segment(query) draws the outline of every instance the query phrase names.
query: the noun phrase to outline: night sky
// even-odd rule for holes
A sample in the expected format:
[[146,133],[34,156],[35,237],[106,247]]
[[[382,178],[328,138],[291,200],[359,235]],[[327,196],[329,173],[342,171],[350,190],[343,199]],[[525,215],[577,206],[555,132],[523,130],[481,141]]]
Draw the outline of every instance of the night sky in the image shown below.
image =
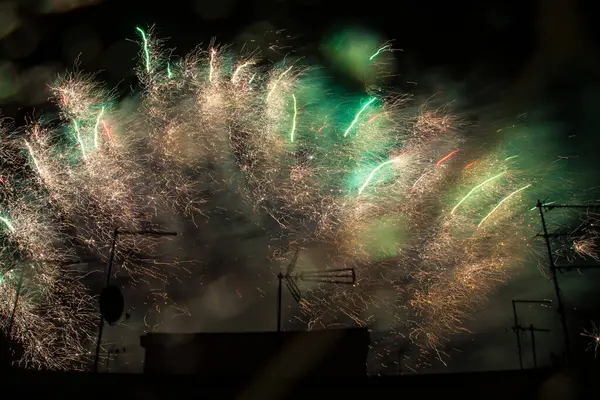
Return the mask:
[[[56,112],[48,103],[48,86],[57,74],[77,66],[80,70],[96,73],[123,98],[137,91],[134,69],[139,48],[134,28],[155,26],[157,33],[177,55],[184,55],[199,44],[208,44],[211,39],[236,46],[250,39],[267,42],[279,38],[292,50],[327,66],[319,45],[331,34],[349,26],[360,26],[394,41],[398,66],[394,84],[402,89],[418,81],[417,91],[432,92],[441,91],[456,101],[462,114],[475,124],[497,125],[524,112],[534,114],[564,132],[565,156],[578,156],[571,161],[580,170],[593,171],[598,168],[598,105],[600,101],[600,32],[595,28],[599,7],[594,1],[556,0],[521,1],[507,0],[439,2],[427,1],[369,1],[350,6],[350,2],[315,0],[292,1],[274,0],[252,1],[141,1],[47,0],[0,2],[0,106],[3,115],[21,124],[25,118]],[[223,215],[206,227],[196,231],[187,223],[170,250],[181,249],[180,259],[197,260],[202,272],[171,288],[173,300],[185,303],[194,316],[166,323],[160,330],[174,332],[275,329],[274,286],[257,296],[251,277],[256,275],[259,262],[238,259],[235,255],[253,251],[256,261],[264,257],[268,243],[231,215]],[[451,357],[446,366],[436,362],[426,373],[518,368],[515,337],[510,328],[512,321],[511,299],[554,299],[553,285],[529,264],[491,296],[489,302],[466,326],[474,333],[455,336],[446,351]],[[593,353],[584,351],[589,341],[578,334],[594,320],[600,323],[600,302],[596,295],[600,282],[600,272],[571,272],[560,277],[573,341],[573,353],[579,362],[594,363]],[[124,291],[132,319],[129,326],[108,329],[107,338],[115,348],[126,347],[128,352],[111,365],[114,371],[140,371],[138,338],[144,328],[139,313],[151,292]],[[560,352],[562,339],[555,308],[521,305],[519,315],[523,324],[553,330],[536,336],[539,365],[549,365],[551,351]],[[228,223],[228,236],[245,238],[231,248],[215,246],[205,232]],[[524,365],[531,366],[529,338],[524,339]],[[251,302],[243,299],[244,292],[254,292]],[[285,307],[296,307],[289,298]],[[210,265],[227,265],[216,269]]]

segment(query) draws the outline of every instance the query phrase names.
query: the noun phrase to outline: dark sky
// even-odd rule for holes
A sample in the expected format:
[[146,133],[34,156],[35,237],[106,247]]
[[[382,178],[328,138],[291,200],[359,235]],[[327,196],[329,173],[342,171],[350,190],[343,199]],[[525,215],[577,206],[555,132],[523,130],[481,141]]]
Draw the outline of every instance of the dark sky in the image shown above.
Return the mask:
[[[3,7],[14,11],[14,18],[9,11],[3,12],[4,26],[13,28],[11,34],[5,35],[1,48],[3,59],[12,61],[17,74],[27,81],[41,81],[40,70],[28,75],[28,68],[43,66],[55,70],[71,67],[79,54],[82,69],[91,71],[104,70],[103,78],[112,83],[131,77],[138,45],[126,39],[137,39],[131,27],[156,25],[162,37],[169,37],[168,46],[177,47],[177,54],[184,54],[200,43],[207,43],[213,36],[225,44],[251,32],[260,33],[270,29],[285,29],[304,46],[311,48],[335,28],[348,23],[357,23],[396,40],[397,46],[406,52],[401,63],[420,71],[424,68],[442,67],[445,75],[462,79],[475,71],[495,78],[513,78],[524,66],[535,45],[535,5],[530,2],[511,1],[475,2],[441,2],[419,1],[387,2],[378,0],[351,6],[339,1],[243,1],[227,0],[215,2],[182,0],[174,2],[148,1],[109,1],[45,0],[40,2],[6,2]],[[37,90],[29,90],[37,93],[3,99],[3,103],[38,103],[43,99]],[[60,12],[60,5],[73,5],[69,11]],[[76,7],[77,3],[97,3],[84,7]],[[27,5],[38,3],[47,5],[36,7]],[[404,69],[408,79],[412,71]],[[36,85],[25,81],[25,86]]]
[[[101,73],[99,77],[126,94],[135,83],[133,72],[138,48],[134,27],[155,25],[160,36],[168,38],[167,45],[181,55],[214,37],[223,44],[261,35],[266,31],[284,29],[305,53],[317,52],[320,41],[337,28],[350,23],[364,26],[396,41],[394,46],[403,50],[398,56],[402,79],[408,81],[423,81],[435,88],[445,84],[460,91],[477,110],[490,110],[499,102],[516,114],[542,109],[581,137],[585,144],[576,149],[579,154],[594,155],[597,142],[597,106],[600,99],[600,58],[596,52],[600,39],[594,18],[600,10],[597,2],[568,0],[410,1],[388,1],[374,0],[357,3],[319,0],[287,1],[196,0],[146,1],[130,0],[96,1],[74,0],[0,1],[0,105],[5,116],[19,118],[44,111],[49,94],[45,88],[56,74],[72,67],[78,58],[82,70]],[[488,307],[476,316],[472,328],[477,334],[457,338],[453,343],[462,353],[452,351],[453,360],[448,368],[434,367],[432,371],[509,368],[517,363],[514,334],[506,329],[511,323],[510,298],[553,297],[551,284],[544,281],[536,271],[529,271],[502,288]],[[570,276],[563,287],[577,289],[578,295],[568,293],[569,307],[579,309],[571,314],[570,323],[576,335],[597,310],[593,297],[595,283],[585,276],[585,285]],[[554,329],[553,333],[539,339],[538,350],[541,362],[549,362],[548,352],[560,339],[554,310],[531,307],[523,311],[524,322]],[[219,280],[212,290],[217,292],[219,285],[229,286],[232,282]],[[577,351],[586,346],[579,338]]]

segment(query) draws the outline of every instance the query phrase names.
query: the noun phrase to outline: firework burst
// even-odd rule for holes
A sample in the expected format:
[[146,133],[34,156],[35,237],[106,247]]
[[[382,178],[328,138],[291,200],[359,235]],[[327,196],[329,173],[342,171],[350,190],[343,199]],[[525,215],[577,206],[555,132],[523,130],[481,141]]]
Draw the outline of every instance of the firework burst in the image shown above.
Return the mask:
[[593,320],[591,324],[591,329],[584,329],[579,335],[592,339],[589,343],[587,350],[589,351],[593,351],[595,357],[597,356],[598,350],[600,347],[600,330],[596,324]]
[[[299,269],[331,269],[352,266],[358,275],[355,286],[309,286],[300,308],[310,330],[351,323],[392,332],[385,341],[388,347],[407,341],[424,354],[444,359],[443,346],[451,335],[464,331],[464,322],[513,268],[535,259],[536,215],[529,208],[563,177],[553,147],[538,148],[545,135],[520,122],[505,130],[473,128],[436,97],[421,102],[406,94],[389,93],[373,84],[363,94],[340,94],[327,90],[327,81],[293,59],[266,69],[257,53],[235,55],[214,44],[173,63],[155,36],[138,28],[141,47],[138,77],[144,88],[141,102],[134,107],[122,105],[89,75],[73,74],[60,78],[53,88],[61,114],[60,123],[46,127],[34,122],[16,143],[28,160],[29,172],[18,171],[20,186],[1,209],[4,238],[35,264],[52,265],[44,275],[31,272],[33,281],[48,275],[55,284],[46,286],[45,302],[60,299],[72,277],[57,266],[75,256],[65,248],[65,236],[103,258],[114,227],[133,230],[155,225],[160,215],[210,219],[216,203],[209,200],[219,192],[236,193],[279,245],[271,246],[274,268],[300,248]],[[26,325],[46,316],[24,307],[34,295],[26,292],[20,310],[18,334],[32,352],[39,347],[56,349],[68,343],[80,343],[69,355],[80,354],[89,326],[71,317],[67,333],[54,344],[43,345],[25,334]],[[120,242],[119,255],[127,259],[131,276],[152,276],[164,279],[155,269],[140,267],[131,254],[153,255],[158,251],[155,240],[131,237]],[[596,258],[594,242],[583,238],[572,245],[578,254]],[[3,315],[8,313],[14,290],[3,290]],[[17,275],[10,270],[4,272],[4,285],[14,287]],[[34,189],[44,201],[26,199],[24,187]],[[82,313],[74,299],[64,312]],[[380,351],[375,363],[384,363],[391,351]],[[68,295],[85,297],[75,283]],[[375,67],[381,58],[371,57]],[[473,129],[485,137],[472,136]]]

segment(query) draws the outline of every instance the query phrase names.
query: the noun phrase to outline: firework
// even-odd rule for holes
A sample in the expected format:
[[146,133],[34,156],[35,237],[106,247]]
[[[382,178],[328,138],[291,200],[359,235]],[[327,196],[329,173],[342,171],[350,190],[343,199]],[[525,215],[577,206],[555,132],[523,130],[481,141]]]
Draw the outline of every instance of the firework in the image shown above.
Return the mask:
[[[33,123],[18,143],[30,169],[19,172],[20,187],[31,187],[50,204],[49,211],[38,207],[41,202],[10,200],[2,211],[3,234],[33,261],[57,265],[74,255],[63,245],[65,236],[103,258],[115,227],[132,230],[157,225],[158,215],[209,219],[219,204],[213,200],[219,192],[233,193],[250,206],[246,209],[280,245],[271,247],[275,267],[300,248],[300,269],[331,269],[352,266],[358,275],[355,286],[309,286],[300,307],[310,330],[349,323],[391,331],[386,347],[409,341],[422,353],[414,364],[427,363],[428,354],[443,360],[443,345],[451,335],[465,330],[464,322],[513,268],[536,258],[536,244],[530,241],[537,231],[537,215],[529,208],[564,176],[554,148],[538,148],[546,132],[536,132],[522,120],[507,130],[481,128],[484,138],[470,136],[471,128],[445,104],[432,97],[423,103],[405,94],[386,93],[381,87],[369,86],[366,93],[352,95],[328,90],[328,82],[292,58],[266,69],[257,53],[236,55],[213,43],[174,63],[151,32],[138,28],[141,62],[137,72],[143,86],[142,101],[134,106],[122,104],[91,77],[77,73],[61,77],[53,87],[62,118],[56,125]],[[119,253],[130,276],[166,279],[157,269],[141,267],[140,258],[158,254],[157,243],[151,239],[131,237],[120,242]],[[70,276],[57,267],[47,267],[57,276],[45,299],[51,302],[58,298]],[[596,259],[595,240],[589,236],[571,243],[577,254]],[[68,342],[84,343],[87,324],[73,321]],[[18,336],[25,340],[25,322],[45,317],[32,311],[32,316],[21,319]],[[385,43],[368,59],[374,66],[391,46]],[[15,286],[14,273],[5,273],[4,284]],[[7,313],[13,295],[8,294],[2,304]],[[76,284],[71,295],[82,289]],[[27,192],[19,189],[15,198]]]
[[591,329],[584,329],[580,335],[588,338],[593,339],[589,342],[587,350],[593,351],[595,357],[597,356],[598,350],[600,347],[600,330],[596,324],[592,321],[591,325]]
[[3,252],[0,258],[0,316],[0,328],[17,340],[22,350],[21,365],[26,367],[60,369],[84,369],[87,365],[89,335],[95,311],[95,305],[80,277],[79,270],[74,264],[76,257],[73,249],[67,247],[67,237],[62,234],[65,228],[58,217],[48,208],[48,198],[33,185],[24,188],[18,178],[22,171],[13,166],[11,173],[6,173],[16,155],[10,153],[11,145],[9,141],[4,148],[4,176],[0,203],[3,211],[1,232]]

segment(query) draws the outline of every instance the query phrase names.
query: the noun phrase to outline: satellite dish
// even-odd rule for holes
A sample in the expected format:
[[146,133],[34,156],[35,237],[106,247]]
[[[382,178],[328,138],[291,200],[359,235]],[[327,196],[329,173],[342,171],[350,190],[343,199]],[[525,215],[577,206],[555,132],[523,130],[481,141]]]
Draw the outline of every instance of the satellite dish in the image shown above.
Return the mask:
[[111,325],[112,325],[119,321],[124,311],[124,298],[120,289],[114,285],[109,285],[101,291],[99,302],[100,310],[102,318]]

